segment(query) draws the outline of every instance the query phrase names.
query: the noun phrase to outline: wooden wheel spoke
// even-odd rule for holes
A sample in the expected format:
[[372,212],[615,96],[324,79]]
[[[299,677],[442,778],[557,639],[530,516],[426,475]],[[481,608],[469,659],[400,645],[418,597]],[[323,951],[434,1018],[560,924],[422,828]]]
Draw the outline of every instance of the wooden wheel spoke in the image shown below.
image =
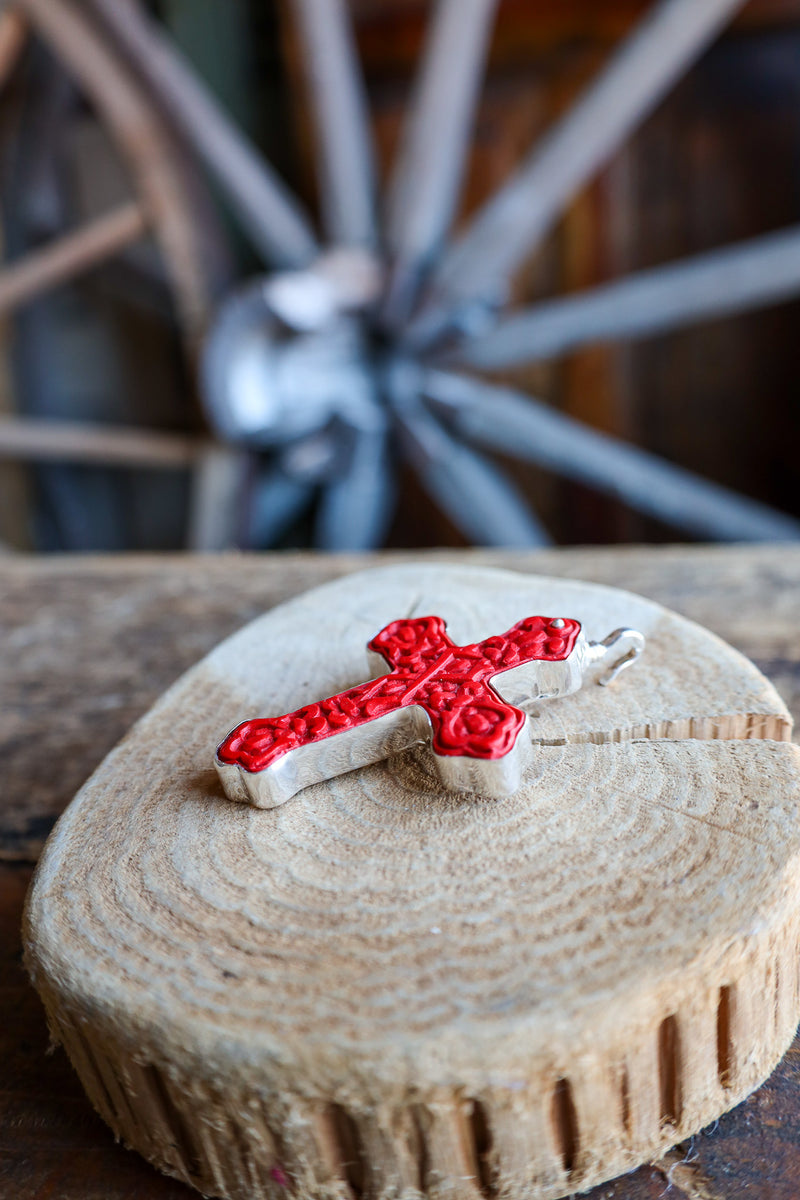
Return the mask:
[[14,70],[24,49],[27,37],[27,25],[20,13],[11,9],[0,12],[0,88],[4,84]]
[[439,0],[433,15],[404,132],[401,150],[390,180],[386,217],[388,248],[395,261],[386,308],[387,323],[393,325],[407,318],[422,271],[430,264],[448,232],[455,211],[469,147],[469,138],[497,0]]
[[316,239],[303,209],[279,177],[222,110],[208,88],[188,66],[174,46],[146,16],[138,5],[123,0],[91,0],[91,5],[131,64],[146,82],[150,90],[222,188],[257,250],[275,266],[290,267],[306,264],[316,253]]
[[324,486],[320,499],[315,528],[315,542],[320,550],[331,552],[351,551],[358,552],[373,550],[383,542],[393,513],[396,489],[394,483],[387,429],[383,423],[375,428],[352,429],[348,468]]
[[495,465],[478,452],[455,439],[425,408],[417,395],[407,394],[397,406],[397,418],[403,447],[426,490],[438,506],[471,541],[480,545],[531,547],[549,544],[551,539],[518,490]]
[[[800,227],[526,308],[468,337],[469,317],[483,314],[505,294],[511,275],[551,227],[572,196],[637,127],[744,0],[658,0],[571,109],[529,154],[511,179],[488,201],[449,250],[441,250],[456,207],[496,0],[437,0],[399,155],[389,185],[384,225],[389,277],[381,315],[393,360],[431,350],[442,334],[461,328],[465,341],[440,362],[498,369],[548,358],[597,340],[640,337],[786,299],[800,292]],[[166,260],[184,323],[195,338],[207,328],[211,290],[198,254],[204,236],[176,147],[175,132],[217,180],[255,246],[275,266],[295,272],[316,258],[320,249],[302,206],[220,108],[213,96],[137,0],[18,0],[23,22],[41,34],[97,107],[132,166],[142,205],[127,204],[0,273],[0,313],[102,260],[142,234],[148,217]],[[407,452],[436,501],[475,541],[535,546],[549,539],[532,513],[491,462],[458,439],[473,439],[618,496],[631,506],[696,534],[731,540],[800,538],[800,522],[588,427],[510,390],[422,367],[426,396],[438,409],[426,408],[417,382],[389,399]],[[374,167],[367,105],[345,0],[292,0],[308,76],[317,133],[321,200],[327,236],[332,242],[378,249]],[[351,477],[325,479],[315,535],[326,546],[373,545],[390,507],[390,457],[386,435],[357,430]],[[353,355],[381,388],[386,364],[370,357],[374,345],[364,312],[376,297],[344,303],[365,336]],[[217,446],[199,475],[223,479],[226,507],[242,478],[242,456]],[[414,313],[422,281],[430,276],[430,289]]]
[[289,526],[293,524],[311,505],[316,489],[312,483],[290,477],[278,467],[266,468],[253,487],[249,513],[248,546],[254,548],[274,545]]
[[208,322],[211,286],[200,257],[200,233],[184,178],[174,161],[174,145],[169,139],[153,104],[100,34],[81,7],[65,0],[18,0],[22,11],[99,111],[130,167],[159,241],[190,347]]
[[495,449],[534,463],[621,499],[635,509],[697,535],[719,540],[785,541],[800,538],[800,522],[761,503],[749,499],[645,451],[598,432],[540,402],[510,389],[442,371],[427,371],[421,389],[450,418],[456,431]]
[[364,85],[356,55],[348,12],[342,0],[292,0],[303,50],[316,130],[318,172],[324,225],[329,238],[335,243],[371,247],[377,240],[375,216],[375,177],[372,142]]
[[199,439],[177,434],[130,427],[118,427],[96,423],[9,417],[2,416],[0,420],[0,459],[39,461],[53,461],[160,469],[174,469],[193,465],[202,447]]
[[800,226],[605,284],[576,295],[560,298],[521,310],[498,324],[491,332],[464,345],[453,355],[458,361],[485,368],[501,368],[547,359],[592,342],[649,336],[682,327],[699,320],[725,316],[781,302],[800,294]]
[[570,110],[533,149],[509,181],[484,206],[444,257],[434,279],[430,302],[412,323],[411,340],[422,343],[435,337],[447,324],[449,312],[476,299],[496,297],[513,273],[551,227],[568,201],[636,128],[742,4],[742,0],[662,0],[644,18]]
[[139,239],[146,232],[147,224],[142,206],[135,201],[120,206],[111,212],[86,224],[82,228],[59,239],[53,243],[0,270],[0,314],[8,312],[52,287],[56,286],[97,265]]
[[246,483],[251,473],[251,454],[238,448],[208,441],[200,445],[192,480],[192,504],[187,541],[189,550],[202,551],[215,551],[231,549],[240,544],[240,531],[243,523],[242,500]]

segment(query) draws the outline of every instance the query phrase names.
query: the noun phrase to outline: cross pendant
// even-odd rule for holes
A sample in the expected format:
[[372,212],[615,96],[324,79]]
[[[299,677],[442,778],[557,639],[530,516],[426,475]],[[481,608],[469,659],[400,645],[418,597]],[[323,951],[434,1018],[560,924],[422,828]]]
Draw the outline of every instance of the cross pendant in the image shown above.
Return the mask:
[[600,683],[607,683],[642,653],[645,638],[635,630],[619,629],[599,644],[586,642],[579,622],[570,618],[525,617],[504,634],[462,647],[451,641],[442,618],[433,616],[392,621],[367,646],[376,666],[390,671],[337,695],[278,717],[255,718],[241,723],[218,746],[215,763],[228,798],[263,808],[275,808],[305,787],[374,763],[431,738],[433,757],[445,788],[503,798],[518,789],[531,751],[527,713],[502,698],[492,681],[502,674],[501,688],[533,700],[549,699],[577,691],[589,666],[616,658]]

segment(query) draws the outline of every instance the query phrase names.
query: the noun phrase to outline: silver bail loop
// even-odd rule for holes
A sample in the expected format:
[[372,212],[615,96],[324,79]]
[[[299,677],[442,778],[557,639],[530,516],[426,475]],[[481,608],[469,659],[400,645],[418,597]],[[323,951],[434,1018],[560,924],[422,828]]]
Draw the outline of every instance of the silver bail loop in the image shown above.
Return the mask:
[[600,686],[607,686],[613,682],[621,672],[634,663],[643,653],[645,646],[645,637],[640,631],[630,628],[618,628],[600,642],[590,642],[587,646],[589,664],[609,662],[608,668],[597,681]]

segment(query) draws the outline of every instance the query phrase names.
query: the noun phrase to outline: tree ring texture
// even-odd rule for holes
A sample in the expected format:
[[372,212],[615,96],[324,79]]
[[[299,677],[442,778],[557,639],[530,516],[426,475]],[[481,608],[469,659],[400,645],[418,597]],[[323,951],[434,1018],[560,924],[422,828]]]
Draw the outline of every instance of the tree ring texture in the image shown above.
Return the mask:
[[[93,1104],[115,1134],[161,1169],[209,1195],[241,1200],[298,1196],[334,1200],[483,1200],[553,1200],[633,1169],[717,1118],[767,1078],[791,1042],[800,1011],[797,962],[800,931],[800,750],[791,743],[791,719],[778,694],[750,662],[706,630],[639,596],[597,585],[466,566],[429,563],[384,567],[337,580],[278,607],[229,638],[178,681],[103,762],[59,820],[36,871],[25,914],[26,959],[55,1039],[63,1044]],[[647,637],[645,657],[613,684],[527,707],[533,750],[521,790],[503,800],[443,791],[426,746],[306,789],[280,808],[264,812],[225,799],[213,765],[214,746],[247,715],[288,712],[366,679],[366,643],[388,621],[440,613],[458,644],[480,640],[534,612],[575,617],[591,641],[624,624]]]

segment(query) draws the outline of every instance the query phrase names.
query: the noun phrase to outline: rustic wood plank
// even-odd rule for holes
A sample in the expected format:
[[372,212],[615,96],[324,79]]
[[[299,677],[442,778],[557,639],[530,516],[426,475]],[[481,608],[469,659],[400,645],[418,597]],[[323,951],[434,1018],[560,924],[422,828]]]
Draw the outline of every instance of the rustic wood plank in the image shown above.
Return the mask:
[[[0,751],[3,755],[5,803],[0,821],[0,846],[7,861],[0,868],[0,1022],[4,1068],[0,1152],[0,1192],[22,1200],[37,1200],[55,1190],[63,1200],[175,1200],[197,1194],[157,1174],[133,1154],[115,1145],[84,1097],[62,1053],[47,1056],[44,1018],[20,966],[19,921],[30,867],[53,820],[104,754],[176,676],[238,625],[301,590],[364,565],[421,558],[478,562],[614,584],[645,594],[708,626],[754,659],[775,684],[800,723],[800,548],[759,546],[745,549],[721,547],[552,551],[516,553],[494,551],[332,558],[298,555],[99,559],[6,559],[0,585]],[[682,1150],[692,1157],[691,1170],[676,1171],[674,1158],[596,1189],[590,1200],[655,1200],[663,1196],[671,1171],[675,1200],[739,1200],[743,1194],[770,1195],[771,1200],[795,1200],[800,1164],[795,1132],[799,1119],[800,1042],[796,1042],[766,1086]]]
[[[551,1200],[629,1170],[710,1123],[768,1077],[791,1043],[800,1013],[795,961],[800,930],[800,759],[782,702],[755,668],[719,639],[652,602],[603,586],[454,564],[413,562],[360,572],[317,589],[250,623],[180,678],[92,776],[49,840],[27,903],[26,960],[57,1040],[65,1047],[95,1107],[118,1135],[167,1173],[229,1200],[274,1200],[276,1173],[307,1197],[376,1200],[419,1187],[431,1199],[482,1197],[488,1188],[512,1200]],[[289,712],[364,675],[366,639],[394,616],[445,613],[455,642],[466,645],[536,612],[576,616],[590,641],[628,623],[647,636],[646,659],[610,689],[588,685],[560,704],[520,703],[531,715],[532,758],[517,790],[497,804],[480,795],[447,796],[426,748],[305,788],[287,805],[266,813],[221,801],[210,761],[213,745],[244,715]],[[502,697],[516,685],[500,674],[493,684]]]
[[[180,673],[241,624],[302,590],[371,563],[437,558],[452,561],[462,551],[325,558],[306,554],[156,558],[10,559],[0,582],[0,628],[4,660],[0,678],[0,741],[5,765],[4,814],[0,835],[0,858],[35,860],[52,823],[85,778],[133,722]],[[797,648],[797,596],[800,591],[800,547],[711,548],[577,550],[518,553],[503,551],[469,552],[467,560],[608,583],[643,593],[709,627],[752,658],[775,681],[800,725],[800,653]],[[40,747],[31,765],[30,744]]]

